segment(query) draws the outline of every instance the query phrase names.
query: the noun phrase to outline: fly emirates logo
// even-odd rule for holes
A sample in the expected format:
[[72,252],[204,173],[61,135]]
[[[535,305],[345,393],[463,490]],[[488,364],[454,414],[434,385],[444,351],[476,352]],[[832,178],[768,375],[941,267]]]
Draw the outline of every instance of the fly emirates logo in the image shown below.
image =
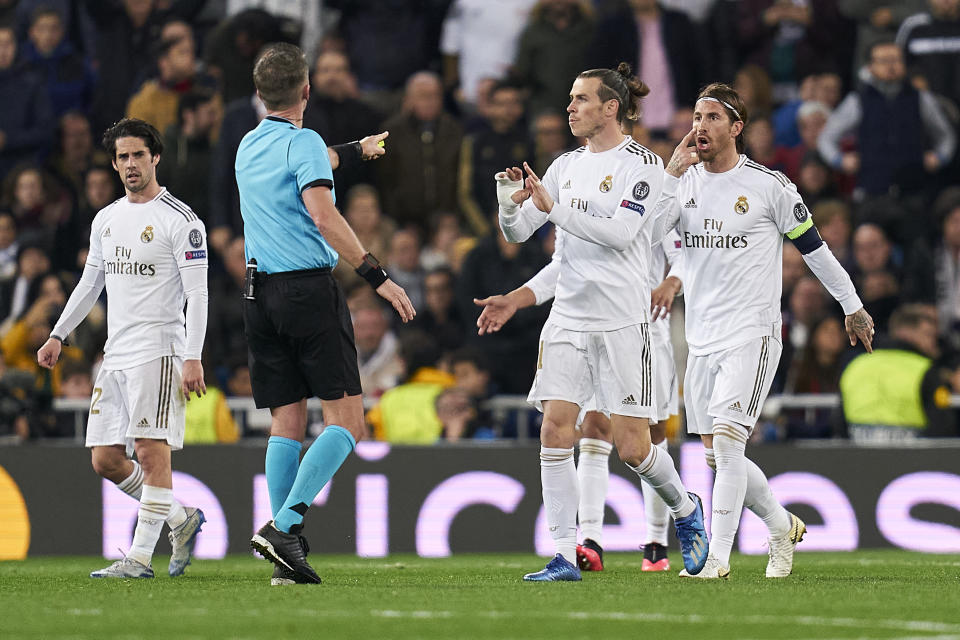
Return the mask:
[[156,275],[156,268],[155,264],[149,264],[131,260],[133,251],[118,244],[115,248],[114,259],[104,261],[105,275],[122,275],[143,276],[152,277]]
[[747,235],[732,235],[722,233],[723,221],[706,217],[703,221],[703,233],[693,233],[684,230],[684,244],[685,248],[702,249],[745,249],[748,245]]

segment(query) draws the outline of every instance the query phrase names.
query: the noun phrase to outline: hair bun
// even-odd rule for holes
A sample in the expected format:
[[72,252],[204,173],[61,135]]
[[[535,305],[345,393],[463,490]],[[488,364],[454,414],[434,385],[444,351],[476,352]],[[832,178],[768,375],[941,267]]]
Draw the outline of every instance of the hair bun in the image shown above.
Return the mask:
[[620,62],[615,70],[626,79],[631,78],[632,74],[632,68],[630,64],[626,62]]

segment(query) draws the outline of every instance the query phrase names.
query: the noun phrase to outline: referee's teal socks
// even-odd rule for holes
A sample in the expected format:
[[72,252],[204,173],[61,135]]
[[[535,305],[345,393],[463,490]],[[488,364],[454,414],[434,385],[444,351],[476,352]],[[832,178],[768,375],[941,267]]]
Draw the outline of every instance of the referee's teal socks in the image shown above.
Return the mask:
[[271,436],[268,441],[265,459],[265,472],[272,514],[275,518],[287,498],[297,476],[302,445],[299,441],[278,436]]
[[356,443],[350,432],[342,427],[334,425],[327,426],[308,449],[301,462],[291,489],[279,512],[274,519],[274,525],[278,530],[289,533],[291,527],[302,523],[304,514],[315,498],[336,472],[353,449]]

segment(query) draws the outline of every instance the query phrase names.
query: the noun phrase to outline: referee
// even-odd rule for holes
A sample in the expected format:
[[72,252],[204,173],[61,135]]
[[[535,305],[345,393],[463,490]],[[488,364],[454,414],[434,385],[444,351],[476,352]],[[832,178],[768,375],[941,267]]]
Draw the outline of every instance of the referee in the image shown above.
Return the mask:
[[[390,279],[376,259],[364,249],[336,207],[331,161],[341,164],[382,155],[379,143],[388,134],[384,133],[329,150],[317,132],[302,128],[302,118],[310,91],[307,65],[300,48],[289,44],[272,44],[261,53],[254,67],[254,83],[269,115],[243,138],[238,150],[235,167],[245,231],[245,253],[250,266],[244,306],[244,319],[254,398],[258,408],[270,407],[272,418],[265,468],[274,519],[263,526],[252,539],[251,546],[276,565],[271,584],[320,583],[320,578],[306,561],[306,542],[300,535],[304,513],[366,431],[352,324],[343,292],[330,273],[341,255],[395,309],[405,323],[416,314],[404,290]],[[306,398],[319,396],[327,426],[299,462],[306,426]]]

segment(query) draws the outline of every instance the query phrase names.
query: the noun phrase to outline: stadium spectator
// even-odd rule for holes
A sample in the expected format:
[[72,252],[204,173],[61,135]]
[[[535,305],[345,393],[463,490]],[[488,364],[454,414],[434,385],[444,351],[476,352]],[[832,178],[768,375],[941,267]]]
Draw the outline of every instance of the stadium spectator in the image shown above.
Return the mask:
[[393,105],[393,93],[403,87],[408,78],[419,70],[430,68],[439,55],[438,50],[440,26],[448,0],[324,0],[324,6],[340,11],[336,32],[350,60],[350,66],[357,77],[359,89],[374,101]]
[[54,116],[58,117],[72,110],[88,113],[93,100],[96,75],[88,59],[76,50],[73,44],[65,38],[63,17],[54,9],[41,6],[33,12],[28,33],[29,40],[23,46],[22,57],[26,67],[44,79]]
[[82,195],[77,208],[66,222],[57,227],[55,238],[56,251],[52,255],[55,270],[59,271],[78,272],[82,270],[86,257],[92,221],[98,212],[116,199],[118,195],[118,185],[115,172],[107,165],[92,165],[83,177]]
[[[362,244],[374,255],[388,256],[391,240],[397,227],[390,218],[383,214],[377,190],[367,184],[357,184],[344,194],[344,216]],[[334,270],[334,274],[345,290],[349,290],[363,281],[346,262],[340,261]]]
[[390,244],[386,262],[390,269],[391,277],[396,283],[403,287],[415,308],[423,307],[424,289],[424,272],[420,263],[420,240],[417,231],[411,228],[398,229],[390,239]]
[[[228,103],[251,95],[255,92],[252,76],[254,62],[260,50],[267,43],[285,41],[280,23],[275,15],[261,8],[248,8],[229,16],[217,25],[207,37],[205,51],[203,57],[207,72],[218,81],[224,102]],[[274,8],[283,7],[286,3],[272,3]],[[236,0],[231,0],[231,5],[242,4]],[[320,3],[309,3],[316,6]]]
[[14,166],[27,161],[37,161],[50,146],[54,119],[48,94],[41,78],[15,64],[17,51],[16,35],[12,27],[0,24],[0,93],[4,98],[0,102],[0,181]]
[[614,68],[621,60],[636,64],[636,73],[652,90],[644,100],[643,125],[653,131],[667,130],[671,125],[673,115],[679,106],[693,103],[698,89],[705,79],[701,74],[703,56],[700,40],[692,37],[693,27],[686,14],[661,7],[655,0],[630,0],[624,11],[615,13],[599,21],[588,58],[588,66],[600,68]]
[[484,124],[475,131],[464,136],[459,159],[459,186],[458,190],[460,207],[474,235],[481,236],[489,232],[489,213],[497,207],[495,190],[490,187],[490,177],[506,166],[517,166],[533,154],[533,146],[528,136],[524,121],[523,97],[519,87],[506,81],[496,83],[490,90],[489,103],[484,118]]
[[243,235],[243,222],[241,217],[239,195],[234,167],[238,147],[244,135],[256,127],[265,116],[267,112],[261,100],[255,94],[232,101],[226,105],[209,172],[210,178],[210,207],[208,223],[210,230],[208,238],[211,247],[222,254],[233,235]]
[[440,78],[431,72],[417,72],[407,80],[403,111],[385,122],[381,128],[390,132],[389,140],[390,152],[376,163],[382,201],[390,203],[390,213],[401,226],[413,224],[424,230],[431,216],[439,211],[457,211],[458,160],[462,138],[462,125],[443,109]]
[[840,69],[849,58],[853,43],[853,25],[840,14],[834,0],[808,0],[804,2],[794,2],[787,0],[742,0],[735,3],[737,33],[744,61],[767,70],[773,83],[773,98],[778,103],[795,97],[797,84],[807,73],[824,68]]
[[534,140],[534,165],[541,174],[558,156],[571,149],[572,139],[566,117],[559,113],[546,112],[535,116],[532,125]]
[[[857,176],[858,197],[917,192],[926,182],[924,174],[934,173],[953,158],[956,147],[956,135],[930,91],[915,89],[906,81],[902,50],[894,43],[886,41],[874,44],[870,49],[870,61],[862,78],[862,87],[848,95],[831,115],[819,138],[818,151],[831,166]],[[857,150],[843,152],[840,141],[851,132],[855,134]],[[885,135],[876,135],[876,131],[883,131]]]
[[906,299],[935,304],[940,334],[953,350],[960,350],[960,186],[944,190],[934,206],[935,215],[940,222],[938,238],[932,244],[925,239],[918,239],[911,248],[904,274],[904,292]]
[[[495,395],[496,387],[493,381],[491,368],[483,351],[475,347],[466,347],[453,352],[450,358],[450,366],[455,379],[455,389],[463,392],[474,410],[473,415],[463,425],[459,432],[454,431],[445,421],[445,436],[447,440],[454,440],[455,436],[459,438],[490,439],[497,436],[491,411],[480,408],[483,403]],[[438,398],[438,414],[443,415],[440,409],[440,398]]]
[[455,213],[441,213],[435,215],[431,221],[428,242],[422,249],[420,255],[421,267],[426,271],[431,271],[437,268],[446,267],[452,267],[454,260],[454,253],[458,242],[462,237],[458,217]]
[[207,381],[205,395],[193,399],[187,405],[185,411],[185,425],[184,444],[201,444],[232,443],[237,442],[240,436],[239,429],[227,404],[225,394],[215,385],[212,379]]
[[[67,293],[61,279],[56,275],[48,273],[34,279],[30,287],[27,302],[27,309],[0,338],[0,347],[7,366],[28,372],[34,377],[34,391],[51,397],[59,394],[64,362],[59,363],[51,369],[44,368],[37,363],[36,352],[46,341],[67,299]],[[82,359],[84,355],[81,350],[73,346],[64,346],[63,355],[68,358]]]
[[852,242],[854,262],[853,279],[862,298],[870,304],[878,323],[882,326],[887,326],[886,322],[900,301],[900,269],[894,258],[894,246],[890,239],[886,230],[880,225],[868,222],[860,225],[855,229]]
[[179,99],[197,84],[196,71],[195,42],[192,35],[162,40],[155,49],[157,76],[145,82],[129,100],[126,111],[127,117],[145,120],[162,132],[177,122]]
[[767,117],[771,114],[773,102],[773,90],[769,73],[766,69],[755,64],[749,64],[738,69],[734,77],[734,89],[743,96],[744,103],[752,114],[756,114],[758,118]]
[[955,417],[945,402],[950,393],[949,381],[954,372],[938,363],[936,311],[928,305],[908,304],[896,309],[890,318],[888,339],[882,341],[868,358],[863,354],[853,359],[841,373],[840,385],[843,413],[851,440],[857,443],[890,444],[925,436],[957,436]]
[[957,45],[960,40],[960,0],[927,0],[928,10],[909,17],[902,24],[896,36],[896,42],[904,52],[908,75],[916,86],[951,100],[954,109],[960,108],[960,49]]
[[801,143],[801,138],[797,120],[797,113],[802,104],[812,101],[824,104],[832,111],[837,105],[841,99],[842,81],[840,75],[834,72],[810,72],[800,80],[798,97],[788,101],[779,106],[772,115],[777,145],[788,147],[793,147]]
[[836,174],[826,163],[817,151],[807,151],[801,159],[798,171],[796,186],[804,201],[811,207],[824,200],[840,198],[841,194],[837,183]]
[[849,273],[854,268],[851,245],[852,227],[850,208],[844,201],[836,199],[820,201],[811,208],[811,216],[824,241],[840,263]]
[[498,332],[480,337],[473,329],[482,309],[474,304],[474,299],[481,299],[520,287],[550,261],[540,244],[535,242],[511,243],[505,239],[498,223],[498,217],[495,213],[491,220],[493,231],[481,239],[465,258],[457,281],[455,294],[462,321],[469,328],[466,345],[481,346],[489,357],[495,378],[503,393],[524,394],[529,391],[536,362],[540,331],[550,309],[549,305],[536,306],[519,313]]
[[443,21],[440,48],[443,57],[444,87],[454,92],[457,100],[468,112],[474,112],[477,103],[478,85],[484,78],[503,79],[516,59],[518,40],[529,19],[530,12],[537,0],[453,0]]
[[16,218],[20,237],[41,243],[47,250],[51,249],[56,226],[69,218],[72,202],[67,194],[46,171],[33,164],[26,164],[16,167],[7,175],[4,186],[3,201]]
[[[60,399],[77,401],[89,404],[93,391],[93,381],[91,367],[87,360],[67,358],[62,361],[62,379],[59,393],[56,397]],[[54,411],[47,411],[44,420],[31,424],[32,436],[46,438],[51,437],[81,439],[86,426],[88,415],[85,410],[80,416],[83,429],[77,430],[77,412]]]
[[223,270],[212,273],[209,280],[209,309],[206,340],[206,358],[211,364],[219,379],[225,380],[229,374],[227,367],[236,354],[243,354],[246,350],[243,322],[241,298],[246,271],[246,262],[243,236],[237,236],[231,239],[222,255]]
[[0,336],[4,335],[27,308],[29,303],[29,292],[34,281],[40,276],[50,271],[51,261],[43,248],[32,243],[25,243],[20,241],[17,255],[17,268],[15,274],[11,279],[0,282],[0,317],[6,318],[0,325]]
[[882,39],[892,39],[905,19],[910,16],[922,12],[926,4],[926,0],[839,0],[838,5],[839,12],[856,23],[856,48],[851,61],[854,74],[867,62],[870,44]]
[[12,214],[6,211],[0,211],[0,283],[9,281],[15,277],[17,269],[17,256],[19,249],[19,242],[17,236],[17,231],[16,220]]
[[[527,100],[527,113],[533,116],[555,111],[558,105],[567,103],[571,80],[584,68],[594,30],[593,8],[589,0],[540,0],[532,9],[529,22],[520,36],[510,76],[530,91]],[[564,122],[565,135],[569,131]]]
[[[160,3],[153,0],[85,0],[84,7],[95,24],[98,33],[95,66],[98,71],[97,89],[91,111],[96,136],[124,115],[129,98],[137,89],[143,73],[153,67],[156,46],[160,41],[164,21],[171,15],[189,20],[203,8],[204,2],[188,2]],[[174,111],[165,124],[172,123],[176,115]]]
[[209,217],[211,199],[208,172],[213,155],[215,136],[218,131],[222,110],[219,99],[212,91],[200,88],[194,88],[180,96],[177,107],[177,121],[164,131],[164,143],[166,152],[164,164],[158,166],[159,179],[204,219]]
[[46,165],[51,174],[69,191],[74,204],[74,210],[83,205],[84,191],[84,176],[93,164],[109,166],[109,159],[102,149],[97,149],[94,144],[90,121],[83,113],[73,110],[60,116],[56,133],[57,149],[48,160]]
[[[349,60],[343,52],[330,51],[321,53],[316,62],[311,78],[311,96],[304,113],[304,127],[317,131],[328,144],[338,144],[361,139],[376,130],[383,119],[383,115],[357,97],[356,79],[350,71]],[[373,172],[368,162],[356,166],[339,168],[336,176],[338,193],[347,193],[353,185],[373,182]],[[384,142],[390,146],[395,142],[389,139]]]
[[426,334],[432,336],[436,342],[441,354],[448,354],[462,346],[466,338],[468,330],[460,319],[460,310],[455,303],[454,292],[455,276],[449,268],[441,267],[426,272],[424,279],[424,303],[417,316],[411,323],[411,328],[422,330]]
[[800,178],[800,168],[808,153],[816,153],[819,136],[831,113],[830,109],[825,104],[814,101],[808,101],[801,104],[796,113],[797,127],[800,133],[800,143],[792,147],[776,146],[778,159],[783,171],[791,181],[797,182]]
[[351,305],[351,315],[356,344],[361,386],[368,404],[372,406],[385,391],[395,386],[403,375],[403,363],[399,355],[399,342],[397,336],[390,328],[386,312],[376,300]]
[[[844,356],[848,348],[848,342],[841,318],[834,315],[828,315],[821,318],[810,327],[810,335],[804,347],[792,359],[786,378],[784,392],[792,394],[823,394],[838,393],[840,376],[844,365]],[[832,409],[817,409],[810,412],[802,410],[784,411],[787,438],[827,438],[834,435],[836,416]]]
[[414,330],[406,330],[400,340],[400,355],[405,371],[405,379],[401,384],[386,391],[375,406],[366,413],[367,422],[372,426],[375,439],[396,444],[432,444],[441,437],[443,426],[438,416],[435,402],[441,392],[455,384],[455,378],[449,373],[438,368],[439,354],[435,343],[430,336]]

